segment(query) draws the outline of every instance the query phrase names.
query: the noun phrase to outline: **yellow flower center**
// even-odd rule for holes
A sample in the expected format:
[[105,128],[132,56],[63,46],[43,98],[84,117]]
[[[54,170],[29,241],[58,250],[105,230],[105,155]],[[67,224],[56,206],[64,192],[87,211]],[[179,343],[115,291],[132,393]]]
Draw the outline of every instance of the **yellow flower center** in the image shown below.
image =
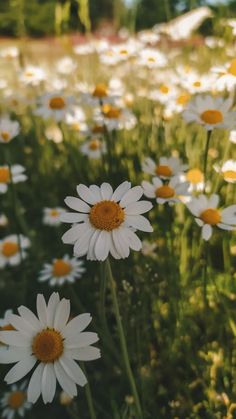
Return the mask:
[[5,131],[2,131],[1,134],[1,136],[4,142],[8,142],[10,138],[10,136],[9,132]]
[[121,111],[120,109],[115,107],[108,104],[107,104],[102,107],[102,110],[106,118],[113,119],[118,119],[120,117]]
[[225,180],[229,179],[231,180],[235,180],[236,182],[236,171],[232,170],[228,170],[228,171],[223,172],[223,176]]
[[50,211],[50,215],[53,217],[58,217],[59,215],[59,211],[55,209],[53,209]]
[[150,62],[155,62],[156,61],[154,57],[148,57],[147,61]]
[[57,277],[62,277],[67,275],[71,272],[72,268],[70,263],[65,261],[62,259],[58,259],[54,262],[53,267],[53,275]]
[[197,184],[201,182],[203,182],[204,178],[203,174],[200,169],[194,168],[196,169],[191,169],[186,173],[186,177],[187,181],[188,181],[193,184]]
[[205,224],[215,225],[219,223],[221,220],[221,216],[220,212],[216,209],[209,208],[209,209],[204,210],[200,215],[200,217]]
[[164,85],[160,86],[160,92],[164,94],[168,94],[170,90],[168,86]]
[[59,96],[56,96],[52,97],[49,101],[49,107],[54,110],[59,110],[63,109],[66,105],[64,98]]
[[124,49],[123,49],[119,51],[121,55],[127,55],[128,53],[128,51]]
[[89,215],[89,219],[92,225],[96,228],[102,230],[111,231],[119,227],[123,222],[125,218],[125,214],[123,210],[118,203],[109,200],[105,200],[96,204],[92,207]]
[[101,145],[99,140],[97,139],[93,139],[95,140],[91,140],[89,143],[89,148],[90,150],[94,151],[100,148]]
[[177,104],[180,105],[185,106],[190,99],[190,95],[186,93],[187,94],[183,94],[179,95],[176,101]]
[[34,74],[32,71],[31,71],[27,71],[26,73],[25,71],[25,76],[30,78],[35,75]]
[[194,87],[200,87],[201,86],[201,82],[199,81],[195,81],[193,84]]
[[81,129],[81,125],[78,123],[73,123],[72,126],[73,129],[77,131],[80,131]]
[[0,183],[9,183],[10,179],[10,171],[8,167],[1,167],[0,170]]
[[92,131],[94,134],[103,133],[104,131],[104,126],[100,125],[95,125],[92,129]]
[[160,187],[155,190],[156,197],[165,199],[172,198],[175,194],[175,190],[169,186],[168,185],[164,185]]
[[9,258],[15,255],[19,252],[19,248],[18,244],[14,242],[7,241],[3,243],[1,251],[3,255],[4,256]]
[[214,109],[210,109],[208,110],[207,110],[202,113],[201,113],[200,117],[204,123],[212,125],[217,124],[223,121],[223,114],[218,110]]
[[155,171],[157,176],[161,176],[170,177],[172,175],[172,171],[169,166],[165,165],[161,165],[157,166]]
[[25,392],[21,391],[14,391],[9,395],[8,404],[10,408],[16,410],[20,408],[24,403],[26,399],[26,395]]
[[104,84],[103,83],[96,85],[96,86],[92,94],[95,97],[99,98],[106,97],[107,95],[107,86]]
[[38,360],[44,363],[50,363],[55,361],[60,358],[63,353],[64,349],[64,345],[62,336],[59,332],[53,329],[44,329],[35,336],[33,340],[32,347],[32,352]]
[[232,60],[232,61],[228,69],[228,73],[229,73],[234,76],[236,76],[236,59]]

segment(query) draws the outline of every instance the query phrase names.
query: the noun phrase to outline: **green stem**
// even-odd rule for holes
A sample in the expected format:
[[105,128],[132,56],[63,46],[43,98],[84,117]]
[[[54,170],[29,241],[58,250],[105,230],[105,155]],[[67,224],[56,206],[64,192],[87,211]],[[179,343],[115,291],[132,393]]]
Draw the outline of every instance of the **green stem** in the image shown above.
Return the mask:
[[141,407],[137,390],[136,385],[131,368],[130,363],[127,346],[126,340],[122,323],[121,318],[117,297],[116,290],[116,284],[113,277],[109,259],[106,259],[105,264],[107,277],[110,283],[111,292],[112,296],[113,304],[117,325],[120,342],[121,351],[122,351],[123,360],[126,371],[128,377],[136,408],[137,418],[142,419],[143,417]]
[[205,192],[207,180],[207,167],[208,155],[209,147],[212,131],[207,131],[207,137],[205,149],[204,154],[204,162],[203,166],[204,180],[205,187],[204,188],[204,192]]
[[[96,419],[96,415],[93,402],[91,390],[89,382],[88,381],[85,387],[85,390],[86,398],[88,406],[90,417],[92,419]],[[82,366],[82,368],[85,372],[85,368],[83,363]]]

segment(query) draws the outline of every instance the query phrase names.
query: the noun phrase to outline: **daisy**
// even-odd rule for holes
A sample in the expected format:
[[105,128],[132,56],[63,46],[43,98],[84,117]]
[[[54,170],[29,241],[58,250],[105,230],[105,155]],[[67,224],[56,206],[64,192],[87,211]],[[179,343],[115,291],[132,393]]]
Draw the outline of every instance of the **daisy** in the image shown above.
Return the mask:
[[56,68],[57,72],[62,74],[67,75],[71,74],[75,71],[77,66],[75,62],[71,57],[67,56],[64,57],[57,61],[56,66]]
[[104,83],[99,83],[88,90],[90,91],[82,94],[81,96],[83,103],[87,104],[93,107],[98,106],[102,104],[113,104],[115,99],[117,99],[117,96],[115,96],[108,85]]
[[24,69],[20,75],[19,79],[22,83],[26,85],[37,86],[43,81],[46,79],[46,74],[44,70],[42,68],[30,65]]
[[77,106],[78,107],[74,107],[71,109],[71,113],[66,115],[65,120],[66,123],[74,130],[81,133],[85,133],[88,131],[88,127],[86,123],[86,117],[84,112],[82,108]]
[[232,61],[223,66],[218,67],[214,67],[212,68],[212,72],[217,74],[218,78],[216,82],[216,88],[220,90],[228,89],[226,90],[230,91],[236,84],[236,60],[235,57]]
[[160,157],[159,162],[157,163],[152,159],[148,157],[143,161],[142,166],[142,170],[146,173],[165,179],[168,179],[183,172],[187,169],[188,165],[182,164],[182,160],[177,157]]
[[60,225],[61,224],[60,217],[65,211],[63,208],[57,207],[53,207],[55,208],[44,208],[43,213],[43,222],[45,225],[56,226]]
[[85,142],[80,148],[82,154],[87,155],[89,158],[94,159],[100,159],[103,153],[104,154],[106,151],[106,145],[99,139],[95,137],[94,137]]
[[40,116],[46,119],[52,118],[56,120],[57,122],[61,121],[65,119],[67,114],[71,112],[71,107],[74,102],[74,98],[70,96],[70,97],[65,96],[62,92],[55,92],[53,93],[48,93],[44,95],[39,98],[39,107],[35,110],[35,114]]
[[198,168],[190,168],[186,173],[181,175],[181,179],[183,182],[185,181],[189,182],[189,192],[194,192],[192,191],[198,192],[203,191],[205,187],[204,176],[203,172]]
[[168,184],[164,184],[164,182],[160,178],[156,177],[152,178],[152,183],[145,181],[142,182],[142,186],[144,190],[144,195],[150,198],[156,198],[156,202],[160,204],[169,203],[170,206],[177,202],[181,201],[181,196],[189,196],[188,188],[189,189],[189,182],[181,182],[180,178],[179,176],[175,176],[171,178]]
[[25,172],[25,168],[23,166],[16,164],[18,165],[12,165],[10,170],[9,166],[5,165],[4,166],[0,166],[0,194],[3,193],[7,192],[8,188],[8,184],[9,185],[11,181],[15,184],[27,180],[27,177],[24,172]]
[[77,192],[81,199],[74,197],[67,197],[64,202],[72,209],[79,212],[75,213],[66,213],[61,216],[61,220],[70,224],[77,223],[61,237],[64,243],[74,244],[74,254],[77,256],[87,255],[87,259],[94,260],[105,260],[110,252],[112,256],[116,259],[124,258],[128,257],[131,249],[138,251],[141,249],[142,245],[140,240],[133,230],[135,229],[147,232],[152,232],[153,230],[148,220],[140,214],[147,212],[152,208],[152,203],[145,201],[138,201],[143,194],[143,190],[140,185],[132,188],[130,182],[126,181],[121,184],[114,191],[109,183],[103,183],[99,188],[96,184],[89,187],[82,184],[77,186]]
[[134,128],[137,122],[135,115],[129,110],[116,105],[104,104],[102,107],[95,110],[95,119],[100,125],[103,124],[105,125],[108,131],[125,129],[130,130]]
[[231,97],[226,100],[220,97],[216,98],[209,96],[200,96],[200,95],[190,101],[187,106],[185,111],[183,112],[183,116],[186,122],[195,122],[203,126],[206,130],[210,131],[216,128],[222,128],[229,129],[235,125],[236,112],[229,111],[232,105]]
[[195,217],[195,220],[202,229],[202,238],[208,241],[212,234],[212,227],[217,226],[222,229],[227,230],[234,230],[236,227],[236,205],[232,205],[225,209],[221,210],[218,210],[219,196],[215,194],[211,195],[209,198],[202,194],[197,197],[194,197],[191,202],[187,204],[188,208]]
[[82,370],[74,360],[87,361],[96,359],[100,357],[100,350],[90,345],[98,341],[98,337],[96,333],[90,332],[82,332],[88,325],[91,321],[91,317],[89,313],[79,315],[69,321],[70,311],[70,301],[64,298],[60,300],[58,293],[53,293],[50,298],[47,305],[42,294],[37,294],[37,311],[38,317],[26,307],[22,306],[18,308],[19,315],[12,314],[8,316],[9,322],[15,327],[16,331],[6,331],[0,332],[0,340],[9,346],[8,351],[0,352],[0,363],[6,364],[11,363],[17,363],[11,369],[5,377],[6,384],[11,384],[21,379],[27,374],[36,366],[31,376],[27,391],[27,398],[28,402],[35,403],[42,393],[43,403],[51,403],[55,395],[57,380],[65,392],[72,397],[77,396],[77,389],[76,384],[83,386],[88,382]]
[[9,235],[0,241],[0,268],[4,268],[7,265],[13,266],[17,265],[22,261],[20,260],[25,258],[27,254],[25,250],[30,246],[30,242],[29,239],[22,235],[16,236],[18,235]]
[[83,261],[79,260],[76,258],[70,258],[67,254],[61,258],[54,259],[51,264],[45,264],[39,275],[39,281],[41,282],[48,281],[51,286],[63,285],[65,282],[74,283],[76,279],[80,278],[82,273],[85,272],[85,268],[83,266]]
[[147,49],[143,49],[139,52],[138,61],[138,65],[142,66],[146,66],[146,67],[151,69],[154,68],[163,67],[167,64],[167,60],[165,56],[160,52],[155,49],[149,48],[145,48]]
[[228,160],[221,166],[223,167],[215,167],[216,170],[221,173],[221,174],[226,182],[232,183],[236,183],[236,161],[234,160]]
[[5,144],[9,143],[12,139],[18,135],[20,131],[20,126],[18,122],[10,120],[8,117],[2,117],[4,118],[0,119],[0,143],[4,143]]
[[10,391],[5,392],[1,398],[0,401],[1,406],[2,410],[2,417],[8,419],[12,419],[16,416],[18,415],[22,417],[25,416],[26,410],[30,409],[32,405],[27,401],[26,386],[26,382],[22,382],[20,386],[14,385],[11,386]]
[[230,133],[229,139],[232,143],[236,144],[236,130],[231,130]]

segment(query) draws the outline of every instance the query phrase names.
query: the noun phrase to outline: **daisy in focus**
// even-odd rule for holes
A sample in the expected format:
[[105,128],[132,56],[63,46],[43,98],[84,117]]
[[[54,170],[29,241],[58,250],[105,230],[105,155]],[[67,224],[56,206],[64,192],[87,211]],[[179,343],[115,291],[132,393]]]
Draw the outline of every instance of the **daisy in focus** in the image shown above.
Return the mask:
[[179,176],[174,176],[168,183],[164,183],[160,178],[156,177],[152,178],[152,183],[145,181],[142,182],[142,186],[144,190],[144,195],[149,198],[155,198],[157,203],[162,204],[169,203],[169,205],[173,205],[173,204],[181,201],[181,196],[186,197],[184,196],[189,196],[189,183],[181,181]]
[[47,119],[51,118],[58,122],[64,120],[65,120],[67,114],[72,112],[71,108],[74,103],[74,98],[70,96],[70,97],[66,96],[60,92],[53,93],[48,93],[44,95],[39,98],[39,107],[35,110],[35,114],[44,118]]
[[100,350],[90,345],[98,341],[98,337],[96,333],[83,331],[91,321],[91,317],[89,313],[79,315],[70,320],[70,301],[64,298],[60,300],[58,293],[52,293],[47,305],[42,294],[37,294],[37,311],[38,317],[26,307],[22,306],[18,308],[19,315],[10,314],[8,317],[9,322],[15,327],[15,331],[4,331],[0,332],[0,340],[9,346],[7,351],[0,352],[0,363],[6,364],[11,363],[15,363],[5,377],[6,384],[11,384],[21,379],[26,375],[36,366],[30,378],[27,393],[27,401],[31,403],[35,403],[42,393],[43,403],[51,403],[55,395],[57,380],[61,387],[69,396],[73,397],[77,395],[77,389],[76,385],[84,386],[87,382],[85,375],[75,360],[88,361],[96,359],[100,357]]
[[152,159],[148,157],[143,161],[142,166],[142,170],[146,173],[150,174],[154,176],[157,176],[163,179],[168,179],[185,171],[188,167],[188,165],[184,164],[182,164],[182,161],[177,157],[169,157],[171,158],[164,157],[160,157],[159,162],[157,163]]
[[44,208],[43,211],[43,224],[53,226],[57,226],[61,224],[60,217],[65,211],[63,208],[57,207],[53,207],[55,208]]
[[18,135],[20,131],[20,126],[18,122],[19,121],[13,121],[11,120],[7,117],[2,117],[4,118],[0,119],[0,143],[4,143],[5,144],[9,143],[12,139]]
[[24,172],[25,172],[25,168],[18,164],[16,165],[12,165],[10,170],[9,166],[5,165],[4,166],[0,166],[0,194],[3,193],[7,192],[8,188],[8,186],[11,182],[14,184],[21,182],[27,181],[27,177]]
[[106,151],[106,145],[98,138],[91,138],[91,139],[85,142],[80,148],[81,153],[88,156],[89,158],[94,159],[100,159],[103,153],[104,155]]
[[76,280],[80,278],[85,271],[85,269],[83,266],[83,261],[79,260],[76,258],[70,258],[67,254],[61,258],[54,259],[51,264],[45,264],[39,275],[39,282],[49,281],[50,286],[62,286],[65,282],[72,283]]
[[216,128],[221,128],[228,129],[232,128],[235,124],[236,112],[230,110],[232,106],[232,99],[230,98],[226,99],[226,100],[221,97],[215,98],[211,96],[201,96],[199,95],[190,101],[187,106],[184,112],[183,111],[183,116],[186,122],[195,122],[203,126],[206,130],[210,131]]
[[22,418],[26,414],[26,410],[30,409],[32,405],[27,401],[26,386],[26,382],[24,382],[20,384],[22,385],[16,386],[18,385],[12,385],[10,391],[5,392],[2,396],[0,400],[0,402],[2,410],[2,417],[8,419],[12,419],[16,416],[21,416]]
[[74,254],[79,257],[87,254],[87,259],[104,261],[110,253],[116,259],[129,257],[130,249],[137,251],[141,250],[142,244],[133,229],[152,233],[153,229],[149,222],[142,214],[148,211],[152,208],[152,204],[147,201],[139,201],[144,192],[141,186],[131,188],[130,182],[126,181],[117,187],[114,192],[110,184],[104,182],[101,186],[93,185],[88,187],[82,184],[77,185],[77,192],[80,198],[72,197],[66,197],[65,202],[69,208],[78,212],[63,213],[61,220],[67,223],[74,224],[62,237],[63,243],[74,244]]
[[19,265],[21,261],[21,259],[25,259],[27,255],[26,249],[28,249],[30,245],[30,243],[29,239],[22,235],[16,236],[18,235],[9,235],[0,241],[0,268],[3,268],[8,265],[12,266]]
[[232,205],[227,208],[222,210],[217,208],[219,203],[219,196],[215,194],[211,195],[209,198],[203,194],[196,197],[194,197],[191,202],[187,204],[187,206],[191,213],[195,216],[195,220],[198,225],[202,228],[202,238],[205,240],[209,240],[211,236],[213,231],[213,227],[216,226],[224,230],[235,230],[236,226],[236,205]]

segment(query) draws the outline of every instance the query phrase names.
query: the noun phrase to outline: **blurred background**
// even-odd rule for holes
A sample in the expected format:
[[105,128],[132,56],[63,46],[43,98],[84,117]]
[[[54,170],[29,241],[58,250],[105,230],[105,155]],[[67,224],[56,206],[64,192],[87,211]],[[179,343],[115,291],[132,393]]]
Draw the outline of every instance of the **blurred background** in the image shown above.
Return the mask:
[[[29,0],[0,0],[0,37],[13,37],[24,36],[39,37],[57,35],[77,32],[88,33],[92,31],[105,36],[111,36],[117,33],[123,27],[132,32],[150,27],[161,22],[166,22],[184,13],[201,6],[210,6],[214,14],[214,25],[217,25],[217,19],[236,16],[236,0],[223,0],[219,1],[215,0],[204,1],[198,0]],[[205,35],[210,35],[213,31],[211,18],[204,22],[200,31]]]

